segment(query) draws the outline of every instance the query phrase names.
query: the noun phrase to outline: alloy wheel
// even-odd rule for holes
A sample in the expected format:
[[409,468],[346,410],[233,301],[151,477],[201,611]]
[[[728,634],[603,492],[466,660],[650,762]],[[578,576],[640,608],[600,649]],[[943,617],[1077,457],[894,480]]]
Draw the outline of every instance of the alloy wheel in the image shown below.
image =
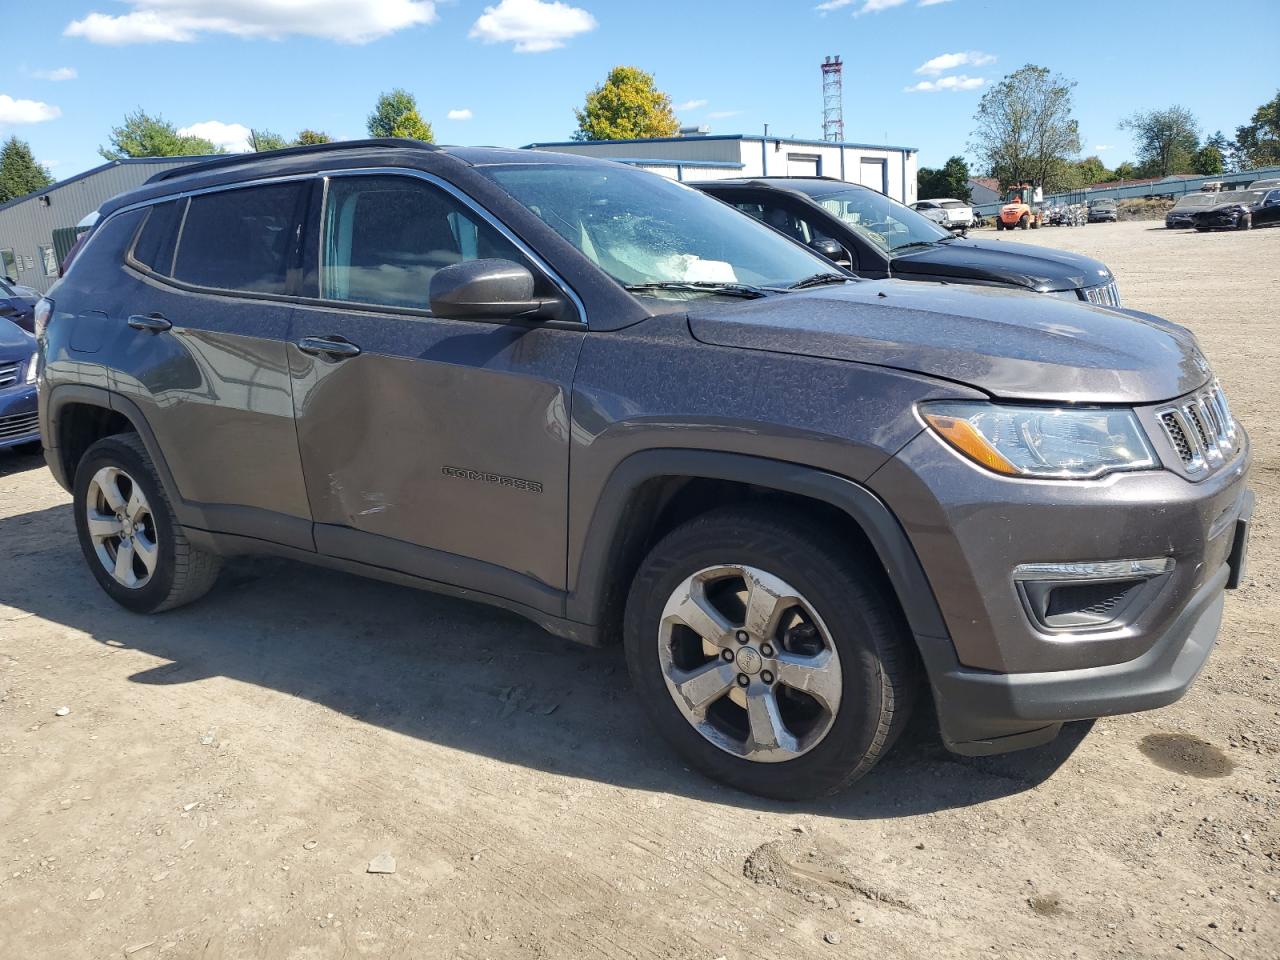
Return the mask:
[[157,567],[158,555],[156,523],[149,503],[140,485],[126,472],[116,467],[103,467],[94,474],[88,486],[85,506],[88,532],[98,559],[116,582],[129,589],[140,589],[150,581]]
[[681,714],[705,738],[723,751],[756,762],[780,762],[794,759],[814,749],[830,731],[841,703],[842,665],[828,629],[810,603],[794,587],[766,571],[744,565],[719,565],[698,571],[678,585],[666,603],[659,626],[659,661],[668,690]]

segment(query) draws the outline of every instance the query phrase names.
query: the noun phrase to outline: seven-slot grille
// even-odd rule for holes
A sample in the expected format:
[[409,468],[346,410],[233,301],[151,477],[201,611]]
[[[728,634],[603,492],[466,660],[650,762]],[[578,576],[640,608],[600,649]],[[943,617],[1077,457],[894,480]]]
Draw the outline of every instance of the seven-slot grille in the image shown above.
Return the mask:
[[9,363],[0,363],[0,387],[8,386],[17,382],[19,374],[19,365],[16,361]]
[[1085,298],[1090,303],[1111,307],[1117,307],[1121,305],[1116,283],[1112,281],[1104,284],[1084,289]]
[[1238,430],[1221,386],[1216,381],[1207,388],[1181,400],[1174,406],[1158,411],[1157,417],[1167,437],[1175,449],[1187,474],[1198,474],[1215,469],[1225,463],[1237,449]]
[[34,412],[30,413],[5,417],[0,417],[0,442],[19,439],[37,434],[39,429],[38,414]]

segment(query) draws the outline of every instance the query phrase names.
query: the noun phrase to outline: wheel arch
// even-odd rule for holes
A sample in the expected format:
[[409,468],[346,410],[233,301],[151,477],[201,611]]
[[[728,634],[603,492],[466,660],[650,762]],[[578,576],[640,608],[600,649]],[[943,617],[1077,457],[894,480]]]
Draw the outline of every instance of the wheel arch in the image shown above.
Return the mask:
[[943,638],[948,636],[940,609],[916,553],[897,518],[883,501],[863,485],[829,472],[792,463],[736,453],[678,449],[656,449],[632,454],[616,466],[603,488],[587,528],[580,538],[571,537],[571,548],[578,547],[578,571],[566,600],[566,615],[571,620],[595,625],[601,640],[619,635],[622,608],[632,575],[654,540],[681,518],[671,516],[672,503],[679,503],[679,492],[701,484],[700,493],[717,490],[716,484],[730,484],[808,502],[816,508],[834,511],[856,527],[883,568],[913,635]]

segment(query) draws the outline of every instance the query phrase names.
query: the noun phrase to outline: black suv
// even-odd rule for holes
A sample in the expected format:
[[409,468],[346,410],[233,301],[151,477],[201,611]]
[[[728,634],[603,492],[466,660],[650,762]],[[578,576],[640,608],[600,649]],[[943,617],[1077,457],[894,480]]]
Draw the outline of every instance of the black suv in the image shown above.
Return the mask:
[[87,567],[111,598],[139,613],[170,609],[206,593],[226,555],[267,552],[484,601],[524,614],[557,634],[595,645],[623,640],[638,699],[688,762],[726,782],[773,797],[805,797],[839,789],[867,771],[893,742],[925,684],[949,747],[968,754],[1012,750],[1052,739],[1063,721],[1160,706],[1181,696],[1209,654],[1223,611],[1223,590],[1240,579],[1252,500],[1245,483],[1250,446],[1189,332],[1154,317],[995,288],[855,280],[803,247],[697,191],[629,167],[574,156],[383,140],[223,158],[165,173],[108,204],[69,272],[38,305],[41,427],[50,469],[71,494]]
[[1110,306],[1121,305],[1112,272],[1101,262],[1073,253],[1030,245],[959,238],[922,214],[867,187],[823,177],[769,177],[696,182],[693,186],[732,205],[862,277],[933,281],[1014,287]]

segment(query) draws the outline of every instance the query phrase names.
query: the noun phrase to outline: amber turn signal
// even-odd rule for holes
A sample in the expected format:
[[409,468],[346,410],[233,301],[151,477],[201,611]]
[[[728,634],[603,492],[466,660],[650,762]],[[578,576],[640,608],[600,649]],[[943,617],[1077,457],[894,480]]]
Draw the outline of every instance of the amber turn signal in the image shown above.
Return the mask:
[[963,454],[981,465],[999,473],[1012,476],[1018,475],[1022,472],[992,446],[975,427],[966,420],[935,413],[925,413],[924,417],[935,432]]

